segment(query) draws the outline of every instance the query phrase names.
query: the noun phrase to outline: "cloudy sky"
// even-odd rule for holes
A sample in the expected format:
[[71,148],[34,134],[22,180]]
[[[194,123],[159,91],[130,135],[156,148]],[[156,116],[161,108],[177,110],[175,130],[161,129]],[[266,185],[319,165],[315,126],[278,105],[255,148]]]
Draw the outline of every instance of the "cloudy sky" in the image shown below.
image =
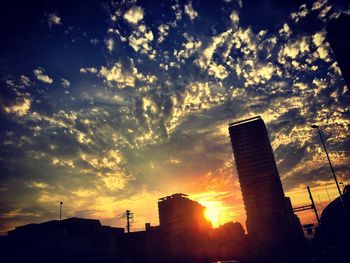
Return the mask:
[[[125,222],[112,218],[128,209],[135,213],[134,229],[142,228],[146,221],[158,225],[157,198],[181,191],[217,212],[217,222],[238,221],[245,225],[245,215],[237,176],[233,162],[227,123],[258,115],[262,116],[268,128],[284,188],[295,206],[308,203],[305,185],[313,186],[319,210],[328,200],[337,197],[329,167],[317,133],[309,127],[315,122],[321,126],[339,181],[346,183],[350,178],[349,116],[350,94],[345,84],[326,38],[325,26],[329,20],[337,17],[341,11],[350,12],[348,1],[246,1],[242,0],[142,1],[38,1],[12,1],[1,10],[0,103],[0,231],[3,232],[21,224],[57,219],[60,201],[64,202],[63,216],[96,218],[114,226],[124,226]],[[304,223],[314,221],[312,215],[300,215]]]

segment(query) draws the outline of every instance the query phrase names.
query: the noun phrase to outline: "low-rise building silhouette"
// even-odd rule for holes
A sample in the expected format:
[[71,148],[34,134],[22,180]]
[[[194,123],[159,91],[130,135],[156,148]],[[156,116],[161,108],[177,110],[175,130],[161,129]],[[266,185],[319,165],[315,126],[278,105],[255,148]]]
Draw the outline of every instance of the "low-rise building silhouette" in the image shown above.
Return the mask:
[[170,229],[174,231],[185,231],[189,229],[193,230],[198,229],[206,229],[210,227],[210,222],[205,219],[204,214],[206,208],[197,202],[190,199],[184,194],[179,193],[161,198],[158,201],[158,207],[160,227]]
[[178,193],[168,196],[159,199],[158,204],[159,218],[162,243],[169,244],[163,248],[165,253],[171,255],[172,258],[180,260],[185,260],[186,258],[201,257],[205,258],[207,256],[205,251],[200,251],[209,240],[209,235],[212,224],[204,218],[205,207],[201,205],[197,202],[189,199],[185,194]]
[[226,259],[245,259],[248,249],[247,238],[240,223],[227,223],[214,230],[204,216],[205,207],[190,199],[185,194],[175,194],[159,199],[159,206],[160,226],[152,226],[148,223],[145,224],[145,231],[125,232],[123,228],[116,228],[101,225],[100,220],[77,218],[70,218],[62,220],[55,220],[37,224],[30,224],[18,227],[8,233],[7,237],[0,239],[1,251],[5,262],[53,262],[57,263],[70,262],[90,262],[94,263],[101,262],[105,263],[114,262],[208,262]]
[[69,218],[64,220],[55,220],[37,224],[30,224],[17,227],[13,230],[8,232],[8,234],[5,245],[6,249],[3,254],[8,262],[63,262],[71,260],[75,262],[113,262],[122,256],[123,238],[124,229],[106,226],[102,226],[98,220],[78,218]]

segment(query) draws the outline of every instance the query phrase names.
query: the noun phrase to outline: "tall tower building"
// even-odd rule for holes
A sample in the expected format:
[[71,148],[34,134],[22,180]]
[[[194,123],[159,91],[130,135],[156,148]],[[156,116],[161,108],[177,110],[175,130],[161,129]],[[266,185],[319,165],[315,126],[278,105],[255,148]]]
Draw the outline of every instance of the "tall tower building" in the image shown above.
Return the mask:
[[334,19],[331,19],[326,28],[327,32],[327,39],[329,42],[332,49],[334,55],[337,61],[343,77],[348,88],[350,87],[350,51],[349,53],[350,39],[349,37],[350,33],[350,26],[349,28],[350,20],[350,14],[341,13],[340,16]]
[[259,117],[253,118],[229,124],[229,130],[235,162],[243,197],[247,218],[246,224],[249,235],[261,245],[281,244],[287,240],[291,242],[296,239],[302,240],[302,229],[298,218],[294,215],[292,206],[289,198],[285,197],[276,163],[267,130],[263,120]]

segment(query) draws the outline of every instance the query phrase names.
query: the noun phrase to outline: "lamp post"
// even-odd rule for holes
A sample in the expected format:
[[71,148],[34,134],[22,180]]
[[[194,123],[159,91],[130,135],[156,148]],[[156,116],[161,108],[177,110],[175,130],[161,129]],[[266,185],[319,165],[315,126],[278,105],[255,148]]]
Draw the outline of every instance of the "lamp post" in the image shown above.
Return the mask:
[[59,219],[61,222],[62,211],[62,207],[63,203],[61,200],[60,205],[60,212]]
[[335,182],[340,196],[340,199],[342,195],[337,178],[332,165],[329,157],[328,152],[325,145],[320,129],[318,125],[312,125],[311,128],[316,129],[317,129],[319,135],[324,149],[330,166]]

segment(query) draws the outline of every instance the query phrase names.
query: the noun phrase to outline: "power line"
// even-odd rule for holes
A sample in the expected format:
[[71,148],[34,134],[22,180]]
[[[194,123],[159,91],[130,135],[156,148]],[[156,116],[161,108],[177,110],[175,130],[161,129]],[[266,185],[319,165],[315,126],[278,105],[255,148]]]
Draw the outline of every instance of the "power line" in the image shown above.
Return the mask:
[[133,218],[133,212],[132,214],[130,210],[127,210],[125,213],[127,221],[127,233],[130,233],[130,229]]
[[106,219],[102,220],[106,223],[108,223],[112,221],[118,221],[124,218],[125,218],[125,212],[120,214],[119,214],[111,218]]

